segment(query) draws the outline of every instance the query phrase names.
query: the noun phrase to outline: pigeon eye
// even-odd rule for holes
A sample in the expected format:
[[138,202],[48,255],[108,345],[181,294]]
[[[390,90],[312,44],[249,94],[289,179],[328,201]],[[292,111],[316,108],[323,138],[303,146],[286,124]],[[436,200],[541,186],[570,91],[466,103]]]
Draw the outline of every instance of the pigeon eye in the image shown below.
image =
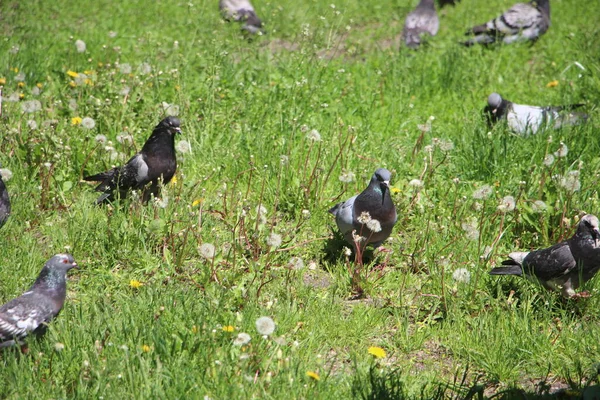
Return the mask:
[[62,263],[67,264],[68,264],[68,260],[67,259],[63,259],[62,262]]

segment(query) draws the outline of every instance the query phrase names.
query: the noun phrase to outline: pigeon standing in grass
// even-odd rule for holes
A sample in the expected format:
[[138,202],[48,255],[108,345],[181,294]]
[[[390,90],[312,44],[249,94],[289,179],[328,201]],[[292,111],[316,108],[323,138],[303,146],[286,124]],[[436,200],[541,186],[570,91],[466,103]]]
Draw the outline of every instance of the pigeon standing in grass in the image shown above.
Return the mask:
[[336,217],[336,224],[346,240],[356,248],[356,238],[361,237],[360,244],[361,251],[368,244],[372,244],[375,248],[380,246],[390,235],[397,220],[396,210],[391,198],[389,184],[391,173],[387,169],[381,168],[375,171],[367,188],[358,195],[351,198],[344,202],[339,203],[328,211]]
[[574,290],[593,277],[600,268],[600,237],[599,222],[596,216],[589,214],[582,218],[573,237],[548,248],[529,252],[514,252],[509,254],[510,259],[502,262],[504,266],[495,268],[490,271],[490,275],[523,275],[530,280],[538,282],[548,290],[559,290],[567,298],[588,296],[586,292],[577,294]]
[[489,121],[492,125],[500,120],[505,119],[509,127],[514,133],[522,135],[535,134],[538,130],[546,127],[550,127],[556,129],[568,125],[574,125],[586,121],[588,117],[585,113],[576,113],[568,111],[581,106],[584,104],[577,104],[565,106],[557,106],[541,107],[515,104],[505,99],[497,93],[491,93],[488,98],[488,106],[483,110],[487,115]]
[[439,19],[435,9],[434,0],[421,0],[416,9],[409,13],[406,18],[402,37],[408,47],[415,49],[419,47],[421,43],[421,35],[426,33],[432,36],[437,34],[439,27]]
[[467,32],[467,35],[473,35],[475,36],[462,44],[469,46],[475,44],[489,44],[499,41],[508,44],[519,41],[534,41],[547,31],[550,25],[550,7],[549,0],[533,0],[528,3],[518,3],[514,5],[500,16],[484,24],[476,26]]
[[0,176],[0,227],[2,227],[6,222],[10,214],[11,210],[11,205],[9,195],[6,187],[1,175]]
[[67,271],[78,266],[70,254],[58,254],[47,261],[32,287],[22,295],[0,306],[0,347],[7,347],[18,343],[30,333],[41,335],[45,332],[48,323],[58,315],[64,304],[66,296],[66,279]]
[[[158,196],[159,190],[159,181],[166,185],[172,178],[176,171],[177,165],[174,145],[175,135],[180,132],[180,119],[170,116],[161,121],[155,128],[139,153],[134,156],[122,167],[117,167],[105,172],[83,178],[87,181],[101,182],[95,190],[103,193],[97,200],[97,204],[113,201],[116,197],[124,198],[129,190],[143,190],[142,201],[147,202],[152,195]],[[145,186],[150,183],[149,187]]]
[[242,29],[243,30],[251,34],[262,33],[262,22],[258,17],[252,5],[249,0],[219,0],[219,7],[224,19],[230,21],[243,22]]

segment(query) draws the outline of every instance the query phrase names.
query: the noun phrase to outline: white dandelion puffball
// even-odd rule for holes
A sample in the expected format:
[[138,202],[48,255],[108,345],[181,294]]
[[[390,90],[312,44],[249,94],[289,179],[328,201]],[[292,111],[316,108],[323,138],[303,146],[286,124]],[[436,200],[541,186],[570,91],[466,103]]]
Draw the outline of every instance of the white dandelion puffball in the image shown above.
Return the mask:
[[475,199],[481,200],[486,199],[492,194],[493,190],[490,185],[483,185],[483,186],[479,188],[473,192],[472,197]]
[[103,144],[107,143],[107,137],[105,135],[99,134],[95,136],[95,141],[99,144]]
[[118,134],[116,138],[117,141],[122,144],[132,144],[133,142],[133,136],[125,132],[121,132],[123,133]]
[[242,346],[248,344],[251,340],[251,338],[249,334],[245,333],[241,332],[243,333],[239,333],[235,339],[233,340],[233,344],[237,346]]
[[279,234],[272,232],[269,236],[266,241],[268,246],[275,248],[277,248],[281,245],[282,241],[282,237]]
[[86,51],[86,44],[83,40],[79,39],[75,41],[75,45],[77,50],[77,52],[82,53]]
[[291,257],[287,264],[290,269],[295,270],[299,270],[303,268],[304,266],[304,262],[302,258],[300,257],[294,256],[296,257]]
[[570,192],[580,191],[581,185],[579,178],[579,171],[571,171],[560,179],[560,186]]
[[256,321],[256,328],[259,334],[268,336],[272,334],[275,330],[276,326],[275,327],[275,322],[269,317],[264,316],[259,318]]
[[543,162],[544,165],[549,167],[550,166],[554,163],[555,159],[554,155],[550,154],[547,154],[544,159]]
[[555,156],[560,158],[562,157],[566,157],[568,153],[568,148],[562,141],[558,149],[554,154]]
[[0,175],[4,181],[7,181],[11,179],[13,175],[12,171],[8,169],[5,168],[1,168],[0,171]]
[[178,152],[184,154],[191,153],[191,149],[192,150],[190,142],[185,140],[182,140],[178,142],[175,147]]
[[375,219],[370,219],[366,224],[367,228],[373,232],[376,233],[381,231],[382,229],[381,225],[379,221]]
[[452,277],[454,280],[460,283],[469,283],[471,275],[469,271],[465,268],[458,268],[453,272]]
[[120,73],[125,74],[129,74],[132,72],[132,68],[130,64],[126,63],[124,63],[119,65],[119,69]]
[[545,211],[546,211],[547,207],[546,203],[540,200],[537,200],[533,202],[532,207],[533,212],[537,213],[541,213]]
[[178,116],[179,114],[179,106],[165,102],[161,102],[163,103],[161,105],[164,111],[167,116]]
[[349,171],[343,171],[339,177],[339,180],[344,183],[349,183],[354,181],[355,179],[355,175],[353,172]]
[[512,212],[515,208],[516,204],[515,200],[513,196],[505,196],[501,201],[497,208],[499,211],[504,213],[508,212]]
[[28,101],[24,101],[21,105],[22,111],[25,113],[33,113],[41,110],[42,109],[42,105],[40,101],[36,100],[30,100]]
[[306,136],[308,140],[316,142],[321,141],[321,136],[319,132],[315,129],[312,129]]
[[28,128],[31,130],[36,130],[38,127],[38,125],[36,121],[34,120],[28,120],[27,123]]
[[143,63],[138,67],[140,74],[145,75],[149,74],[152,72],[152,68],[150,64],[146,63]]
[[92,118],[88,117],[84,117],[81,122],[81,126],[87,129],[93,129],[96,125],[95,121]]
[[362,224],[367,224],[371,219],[370,213],[367,211],[363,211],[359,216],[357,219],[358,222]]
[[203,243],[199,248],[199,253],[203,258],[208,259],[213,259],[215,256],[216,250],[214,245],[210,243]]
[[409,186],[417,188],[420,188],[424,186],[424,184],[421,180],[417,179],[413,179],[409,182]]

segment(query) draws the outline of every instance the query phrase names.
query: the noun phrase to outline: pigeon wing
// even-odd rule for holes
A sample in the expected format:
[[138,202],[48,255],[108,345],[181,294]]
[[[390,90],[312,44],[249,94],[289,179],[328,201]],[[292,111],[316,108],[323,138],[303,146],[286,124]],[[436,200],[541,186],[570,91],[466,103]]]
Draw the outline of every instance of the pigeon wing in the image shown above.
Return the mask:
[[52,301],[48,301],[48,299],[42,295],[30,291],[0,307],[0,342],[15,339],[13,338],[22,339],[30,332],[36,331],[43,324],[47,323],[55,316],[55,312]]
[[543,281],[550,281],[567,274],[576,267],[577,264],[572,254],[569,246],[567,242],[562,242],[545,249],[530,252],[523,262],[523,268],[528,274],[533,275]]

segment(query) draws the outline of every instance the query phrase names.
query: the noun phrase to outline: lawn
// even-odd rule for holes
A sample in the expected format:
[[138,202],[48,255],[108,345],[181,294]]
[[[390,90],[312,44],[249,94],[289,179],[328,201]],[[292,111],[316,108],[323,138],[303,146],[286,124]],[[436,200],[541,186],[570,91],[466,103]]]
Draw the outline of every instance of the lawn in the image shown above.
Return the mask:
[[[12,215],[0,233],[0,304],[19,295],[31,285],[45,261],[56,253],[71,252],[81,267],[70,272],[66,305],[43,338],[28,340],[28,352],[11,349],[0,352],[0,398],[197,398],[442,398],[535,396],[558,392],[577,398],[585,388],[598,383],[600,356],[600,276],[583,286],[592,297],[569,301],[521,278],[487,275],[512,251],[546,247],[571,235],[581,214],[600,213],[599,186],[600,3],[552,0],[552,27],[534,44],[464,48],[458,44],[467,28],[491,19],[513,4],[512,0],[466,0],[440,10],[440,33],[417,52],[398,46],[404,19],[417,1],[253,1],[267,33],[249,40],[219,16],[217,1],[6,1],[0,3],[0,80],[2,87],[0,166],[13,174],[6,182],[13,205]],[[162,199],[145,204],[130,198],[109,206],[95,206],[96,192],[82,177],[124,163],[142,146],[156,124],[168,114],[178,114],[182,122],[176,179],[164,187]],[[367,251],[361,272],[362,298],[353,297],[350,273],[354,267],[328,208],[362,191],[378,167],[392,170],[392,190],[399,220],[383,251]],[[523,137],[511,134],[504,124],[488,127],[481,111],[494,90],[516,103],[542,105],[581,103],[591,119],[585,124]],[[256,319],[270,316],[276,328],[269,336],[258,333]],[[506,195],[515,198],[515,210],[499,207]]]

